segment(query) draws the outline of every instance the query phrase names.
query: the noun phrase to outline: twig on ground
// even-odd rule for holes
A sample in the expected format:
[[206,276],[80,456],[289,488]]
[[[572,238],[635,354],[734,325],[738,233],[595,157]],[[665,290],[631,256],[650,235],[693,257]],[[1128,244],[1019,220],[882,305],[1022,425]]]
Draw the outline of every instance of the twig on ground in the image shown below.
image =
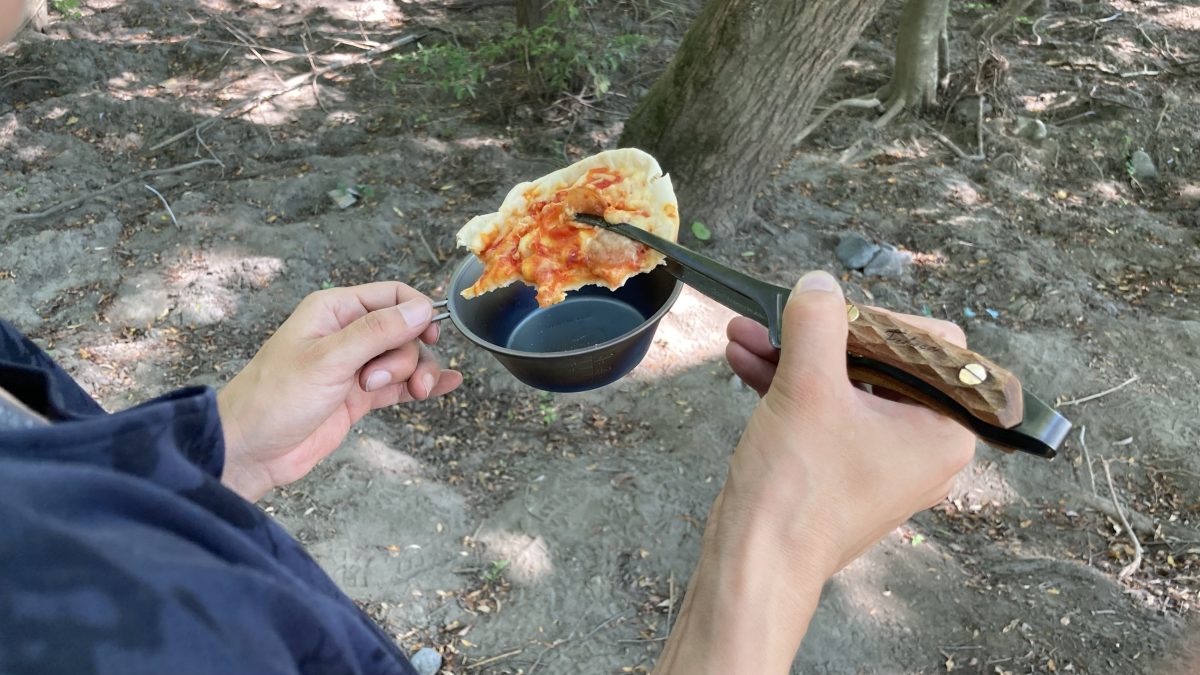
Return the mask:
[[39,212],[15,214],[8,218],[8,223],[35,220],[51,216],[69,210],[86,202],[113,192],[129,184],[140,181],[150,177],[184,171],[204,165],[219,164],[215,159],[203,159],[167,168],[145,171],[100,190],[73,198]]
[[676,598],[676,588],[673,570],[672,570],[669,577],[669,585],[668,612],[666,626],[666,636],[669,637],[671,631],[673,620],[673,614]]
[[968,155],[951,140],[936,130],[931,130],[930,133],[935,139],[949,149],[958,157],[963,160],[970,161],[981,161],[986,158],[982,154],[978,155]]
[[1078,399],[1074,399],[1060,403],[1057,407],[1063,407],[1072,405],[1076,405],[1095,400],[1113,393],[1121,389],[1138,380],[1139,376],[1135,374],[1127,380],[1116,386],[1093,395],[1086,396]]
[[[540,664],[544,656],[550,651],[574,640],[574,630],[568,637],[556,640],[545,648],[530,667],[527,675],[532,675]],[[579,640],[586,641],[610,623],[625,616],[623,611],[610,617],[599,624]]]
[[1091,483],[1092,494],[1098,496],[1094,471],[1090,454],[1087,449],[1085,438],[1086,432],[1086,425],[1080,426],[1080,444],[1083,452]]
[[266,67],[280,84],[284,84],[284,81],[272,64],[265,59],[260,52],[263,47],[256,43],[225,19],[218,14],[205,11],[209,16],[220,25],[229,33],[261,63]]
[[144,187],[158,197],[164,206],[171,220],[176,227],[179,227],[179,223],[174,214],[166,198],[157,190],[149,184],[144,184]]
[[178,141],[191,135],[198,129],[204,129],[222,119],[242,114],[274,98],[292,91],[308,83],[309,79],[315,76],[321,76],[340,71],[373,59],[383,54],[416,41],[423,37],[425,33],[414,33],[389,42],[369,51],[362,53],[342,62],[325,66],[312,73],[304,73],[288,79],[281,88],[260,93],[231,104],[214,115],[148,148],[145,153],[154,153]]
[[195,128],[195,136],[199,146],[197,149],[196,156],[199,156],[199,149],[202,148],[209,153],[210,156],[220,165],[222,169],[226,168],[225,164],[220,159],[213,151],[203,140],[200,134],[200,128]]
[[560,639],[553,642],[542,650],[530,668],[529,673],[532,674],[540,664],[544,656],[550,651],[570,641],[570,638]]
[[464,667],[468,670],[474,670],[482,667],[523,653],[523,648],[520,648],[507,652],[478,661]]
[[414,228],[415,233],[416,232],[419,239],[435,265],[440,265],[441,261],[427,241],[419,228]]
[[[325,107],[325,102],[320,99],[320,89],[316,81],[320,78],[317,73],[317,61],[312,58],[312,50],[308,45],[308,41],[302,33],[300,36],[300,42],[304,48],[304,52],[308,57],[308,67],[312,68],[312,97],[316,98],[318,106],[328,115],[330,109]],[[308,37],[312,37],[312,32],[308,27],[308,19],[304,19],[304,31],[308,33]]]
[[1095,111],[1090,110],[1068,117],[1060,121],[1052,121],[1049,123],[1057,126],[1061,126],[1082,119],[1096,115]]
[[442,5],[444,9],[452,11],[472,11],[483,8],[489,7],[510,6],[514,5],[514,0],[469,0],[461,2],[446,3]]
[[1141,543],[1125,515],[1121,507],[1116,494],[1107,458],[1101,458],[1112,500],[1120,520],[1134,546],[1134,559],[1119,572],[1118,578],[1123,580],[1127,578],[1139,569],[1143,558],[1143,549]]
[[0,81],[0,86],[10,87],[22,82],[43,80],[55,82],[61,84],[61,81],[53,77],[41,75],[35,75],[18,78],[8,81]]
[[1170,104],[1165,100],[1163,107],[1158,117],[1156,124],[1152,133],[1157,134],[1161,126],[1166,114]]

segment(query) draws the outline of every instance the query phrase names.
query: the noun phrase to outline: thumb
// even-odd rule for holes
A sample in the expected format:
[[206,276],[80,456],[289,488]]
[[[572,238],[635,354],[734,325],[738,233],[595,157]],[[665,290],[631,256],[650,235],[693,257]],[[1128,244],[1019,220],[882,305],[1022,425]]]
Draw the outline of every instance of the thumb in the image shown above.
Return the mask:
[[360,368],[373,358],[417,339],[430,324],[432,306],[429,300],[418,296],[400,304],[372,311],[357,319],[341,330],[328,336],[323,340],[326,353],[335,367],[352,371]]
[[812,382],[814,378],[835,383],[848,381],[846,365],[847,327],[846,305],[841,289],[834,277],[824,271],[814,271],[804,275],[797,283],[785,307],[782,324],[782,347],[778,370],[774,381],[786,387],[803,387],[805,382]]

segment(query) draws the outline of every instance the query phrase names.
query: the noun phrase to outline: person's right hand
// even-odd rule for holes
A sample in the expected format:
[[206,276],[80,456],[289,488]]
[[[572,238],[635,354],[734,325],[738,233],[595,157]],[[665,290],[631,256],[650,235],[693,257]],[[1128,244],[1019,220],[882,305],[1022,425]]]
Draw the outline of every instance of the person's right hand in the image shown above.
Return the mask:
[[[974,436],[957,422],[921,407],[881,398],[853,386],[846,367],[847,325],[845,301],[833,276],[819,272],[803,276],[790,298],[783,317],[783,346],[776,361],[765,338],[740,321],[730,327],[730,362],[741,377],[763,395],[732,458],[727,479],[711,510],[703,539],[699,565],[691,580],[680,615],[655,672],[688,674],[733,672],[786,673],[809,623],[824,581],[914,514],[945,499],[955,474],[973,458]],[[962,332],[943,327],[937,332],[953,343],[964,344]]]
[[[931,507],[946,497],[955,475],[973,457],[974,435],[952,419],[919,406],[882,398],[855,387],[848,379],[846,364],[847,323],[844,297],[832,276],[819,271],[803,277],[785,310],[782,351],[772,349],[761,326],[736,319],[729,325],[730,344],[727,354],[734,371],[763,396],[734,457],[726,497],[751,510],[765,509],[773,513],[812,513],[818,517],[801,521],[792,517],[799,538],[827,543],[825,571],[832,575],[917,511]],[[899,314],[898,318],[965,348],[965,334],[952,323]]]

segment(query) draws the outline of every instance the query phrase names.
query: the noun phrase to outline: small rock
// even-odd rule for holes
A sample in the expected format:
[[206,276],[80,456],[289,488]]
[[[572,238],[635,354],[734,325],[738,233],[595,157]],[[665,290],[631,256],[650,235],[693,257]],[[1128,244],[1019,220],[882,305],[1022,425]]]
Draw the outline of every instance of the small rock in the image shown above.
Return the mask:
[[1045,139],[1048,135],[1048,131],[1046,126],[1041,120],[1035,119],[1024,119],[1021,124],[1018,130],[1018,134],[1023,137],[1032,140],[1039,141]]
[[1142,150],[1137,150],[1130,155],[1129,165],[1131,175],[1135,180],[1143,181],[1155,178],[1157,175],[1157,169],[1152,159],[1147,153]]
[[987,291],[987,286],[983,284],[977,284],[974,289],[974,293],[977,295],[984,295]]
[[1017,315],[1019,320],[1026,321],[1032,320],[1036,313],[1036,308],[1033,303],[1025,302],[1018,311]]
[[431,648],[425,647],[412,654],[409,659],[411,664],[419,675],[435,675],[440,669],[442,665],[442,656],[435,650]]
[[327,194],[338,208],[343,209],[349,208],[357,202],[359,194],[354,188],[338,188],[333,190],[328,191]]
[[869,241],[860,235],[853,233],[842,236],[834,252],[841,263],[849,269],[861,269],[869,263],[877,254],[881,250],[879,246]]
[[864,275],[883,277],[898,277],[902,275],[912,260],[912,254],[895,250],[883,249],[878,252],[863,269]]

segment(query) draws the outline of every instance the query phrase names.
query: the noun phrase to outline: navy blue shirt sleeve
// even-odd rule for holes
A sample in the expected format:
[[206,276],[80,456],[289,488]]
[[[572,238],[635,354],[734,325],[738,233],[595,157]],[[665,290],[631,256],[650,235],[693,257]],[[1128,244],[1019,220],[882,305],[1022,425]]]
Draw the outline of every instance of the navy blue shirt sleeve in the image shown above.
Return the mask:
[[383,673],[416,675],[398,647],[339,589],[292,537],[258,509],[220,484],[225,448],[213,390],[205,388],[185,389],[109,416],[39,348],[0,320],[0,385],[55,423],[36,429],[0,430],[0,673],[8,674],[315,673]]

